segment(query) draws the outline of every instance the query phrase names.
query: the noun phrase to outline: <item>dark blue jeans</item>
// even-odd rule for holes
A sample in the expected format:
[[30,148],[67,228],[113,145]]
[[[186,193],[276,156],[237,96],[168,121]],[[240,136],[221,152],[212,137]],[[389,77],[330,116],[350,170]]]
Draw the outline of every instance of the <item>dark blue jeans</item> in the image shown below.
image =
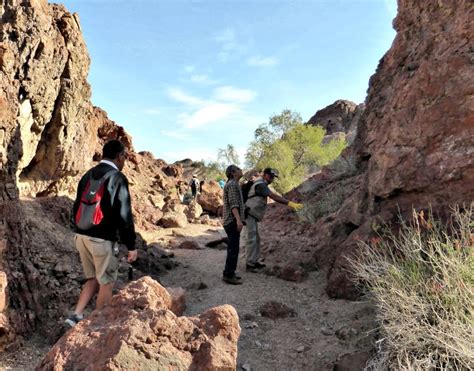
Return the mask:
[[240,237],[240,233],[237,229],[237,224],[235,220],[233,222],[225,226],[224,227],[226,233],[228,237],[227,257],[226,258],[225,268],[223,274],[226,277],[235,277],[235,271],[237,266],[239,251]]

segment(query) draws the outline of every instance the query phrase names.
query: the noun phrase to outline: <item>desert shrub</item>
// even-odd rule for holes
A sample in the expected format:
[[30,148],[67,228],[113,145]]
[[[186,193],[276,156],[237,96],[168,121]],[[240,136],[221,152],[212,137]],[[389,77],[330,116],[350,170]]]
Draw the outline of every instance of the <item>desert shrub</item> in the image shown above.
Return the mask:
[[328,192],[320,199],[314,202],[309,202],[304,204],[304,208],[298,212],[299,219],[310,223],[315,223],[318,219],[322,217],[330,214],[338,210],[342,204],[345,198],[344,192],[342,188],[338,188],[333,191]]
[[370,362],[368,369],[444,370],[449,369],[472,369],[474,362],[474,325],[473,321],[474,301],[474,203],[466,210],[454,209],[451,222],[444,224],[435,220],[431,215],[426,218],[423,214],[414,213],[412,222],[408,223],[402,221],[400,231],[396,234],[388,232],[375,239],[369,244],[362,244],[360,255],[350,261],[358,283],[365,284],[378,310],[378,320],[381,332],[377,357]]

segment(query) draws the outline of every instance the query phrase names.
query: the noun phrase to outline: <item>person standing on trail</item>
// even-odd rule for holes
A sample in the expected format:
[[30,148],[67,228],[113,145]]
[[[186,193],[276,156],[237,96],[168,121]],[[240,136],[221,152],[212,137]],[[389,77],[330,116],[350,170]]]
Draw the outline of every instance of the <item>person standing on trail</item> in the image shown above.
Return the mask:
[[124,145],[118,140],[110,140],[104,145],[102,159],[98,165],[90,169],[81,179],[78,186],[76,199],[74,203],[73,210],[75,229],[75,246],[79,253],[86,280],[81,292],[74,313],[65,322],[72,327],[83,319],[83,313],[88,303],[98,290],[96,308],[99,309],[109,304],[112,297],[112,289],[117,278],[118,268],[118,235],[121,242],[128,247],[128,263],[137,260],[137,252],[135,248],[136,237],[127,178],[121,171],[124,166],[127,155]]
[[263,219],[266,209],[268,197],[279,203],[287,205],[294,210],[297,211],[303,208],[302,204],[297,203],[290,201],[283,197],[271,191],[268,186],[278,177],[278,173],[277,169],[268,168],[264,169],[262,177],[255,180],[249,190],[245,205],[246,239],[245,244],[247,252],[246,270],[252,272],[257,272],[266,265],[259,262],[260,254],[260,238],[258,228],[258,223]]
[[227,255],[223,275],[223,280],[227,283],[237,285],[242,284],[241,277],[236,274],[236,269],[238,260],[240,240],[240,234],[244,224],[244,205],[243,198],[239,181],[242,176],[242,170],[235,165],[229,165],[226,170],[226,175],[228,179],[224,187],[223,223],[228,239]]
[[196,198],[199,187],[199,183],[200,184],[196,174],[193,174],[192,178],[190,182],[190,186],[193,198]]

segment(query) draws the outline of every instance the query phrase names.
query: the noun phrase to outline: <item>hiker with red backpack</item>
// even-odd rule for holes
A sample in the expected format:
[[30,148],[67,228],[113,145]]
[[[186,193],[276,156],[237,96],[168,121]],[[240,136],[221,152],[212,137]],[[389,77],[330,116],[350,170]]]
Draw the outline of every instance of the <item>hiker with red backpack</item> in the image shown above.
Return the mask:
[[136,261],[137,255],[135,248],[136,237],[131,206],[131,200],[126,176],[121,171],[124,166],[127,155],[124,145],[118,140],[110,140],[104,145],[102,159],[99,164],[88,171],[81,179],[78,186],[76,199],[73,208],[75,231],[75,246],[79,253],[86,280],[78,300],[75,311],[66,321],[67,325],[74,326],[83,319],[83,311],[98,289],[96,308],[100,309],[111,302],[112,290],[117,277],[118,269],[118,240],[128,248],[128,263]]

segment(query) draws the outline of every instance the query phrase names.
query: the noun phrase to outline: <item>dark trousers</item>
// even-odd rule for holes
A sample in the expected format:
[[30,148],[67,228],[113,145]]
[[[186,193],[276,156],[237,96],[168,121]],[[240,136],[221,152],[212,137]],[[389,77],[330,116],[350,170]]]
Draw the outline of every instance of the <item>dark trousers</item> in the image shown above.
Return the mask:
[[228,237],[228,241],[227,254],[224,272],[223,271],[223,275],[227,277],[235,277],[235,271],[237,266],[239,251],[240,237],[240,233],[237,229],[237,224],[234,219],[233,222],[225,226],[224,227],[226,233]]

